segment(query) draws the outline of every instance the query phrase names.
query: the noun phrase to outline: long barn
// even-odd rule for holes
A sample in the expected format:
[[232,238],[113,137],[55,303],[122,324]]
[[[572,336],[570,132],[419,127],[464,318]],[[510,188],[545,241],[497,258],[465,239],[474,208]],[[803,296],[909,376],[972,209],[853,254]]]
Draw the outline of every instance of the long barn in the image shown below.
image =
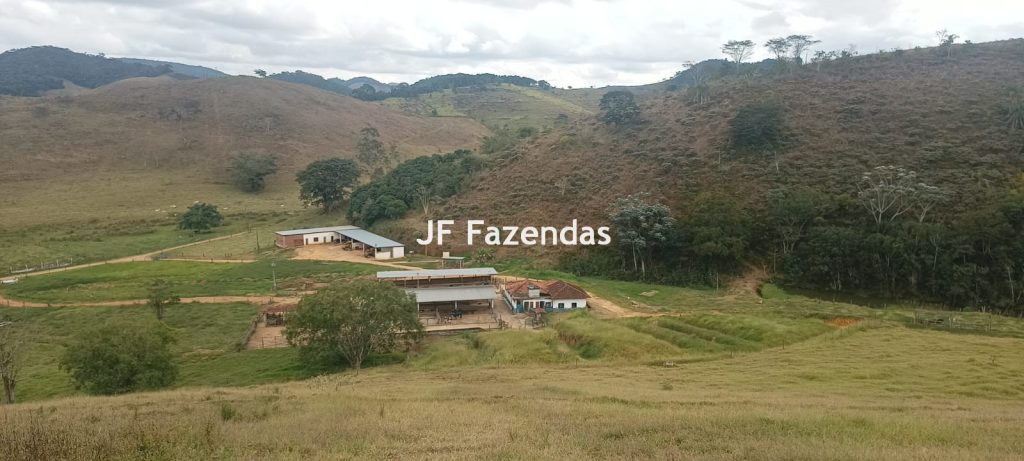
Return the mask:
[[363,252],[364,256],[380,260],[399,258],[405,257],[404,245],[400,243],[379,235],[354,226],[339,226],[288,230],[276,232],[276,246],[283,248],[294,248],[308,245],[331,244],[340,245],[345,250],[359,250]]
[[390,282],[414,295],[420,309],[441,307],[457,309],[476,305],[492,309],[496,291],[492,277],[497,274],[495,268],[466,268],[464,269],[415,270],[407,271],[384,271],[376,273],[378,280]]

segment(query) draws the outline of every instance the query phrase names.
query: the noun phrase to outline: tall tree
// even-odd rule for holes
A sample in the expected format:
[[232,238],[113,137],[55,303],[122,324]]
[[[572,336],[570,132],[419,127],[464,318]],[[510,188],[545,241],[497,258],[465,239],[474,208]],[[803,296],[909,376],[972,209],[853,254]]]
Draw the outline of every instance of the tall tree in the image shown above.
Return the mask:
[[361,171],[354,161],[340,158],[332,158],[313,162],[305,169],[297,174],[296,179],[300,186],[300,198],[305,204],[320,207],[326,213],[338,209],[346,197],[349,191],[357,182]]
[[650,201],[650,195],[646,193],[640,193],[617,199],[609,211],[609,217],[614,229],[619,245],[628,250],[633,263],[633,270],[640,272],[642,277],[646,277],[648,268],[653,257],[654,250],[668,241],[676,223],[669,208],[662,204]]
[[300,356],[306,362],[336,364],[343,360],[358,371],[365,360],[371,353],[392,351],[400,340],[415,341],[421,337],[423,328],[419,320],[417,304],[412,296],[392,284],[362,279],[356,279],[348,282],[337,283],[310,295],[303,297],[297,309],[290,317],[285,333],[290,343],[300,348]]
[[816,40],[809,35],[788,35],[786,40],[792,50],[792,56],[794,61],[797,65],[801,65],[804,60],[804,53],[807,52],[809,47],[822,41]]
[[165,280],[161,279],[152,281],[148,288],[147,301],[147,306],[153,308],[157,319],[161,321],[164,319],[166,308],[180,303],[180,298],[173,293],[171,285]]
[[952,46],[959,37],[958,35],[950,32],[946,29],[942,29],[935,32],[935,36],[939,39],[939,47],[945,50],[947,58],[952,56]]
[[930,210],[944,199],[945,193],[940,189],[918,181],[916,172],[890,165],[877,167],[871,171],[864,173],[858,185],[858,198],[863,206],[868,210],[876,224],[880,225],[885,222],[892,222],[897,218],[917,208],[919,220],[923,221]]
[[15,393],[20,371],[24,365],[25,338],[18,334],[14,324],[0,322],[0,383],[3,389],[2,403],[15,404]]
[[615,90],[605,93],[602,97],[599,106],[602,112],[601,119],[608,125],[614,125],[619,126],[632,125],[640,122],[640,107],[635,101],[633,93],[623,90]]
[[195,233],[200,233],[205,232],[214,227],[220,226],[223,220],[222,216],[215,205],[201,202],[191,205],[185,213],[179,218],[179,228],[183,230],[189,230]]
[[803,238],[814,221],[824,215],[831,207],[828,196],[813,189],[802,187],[798,187],[773,193],[769,203],[768,214],[768,223],[778,237],[782,256],[787,255],[792,252],[797,243]]
[[792,46],[792,44],[784,37],[776,37],[778,38],[773,38],[767,41],[764,45],[772,54],[774,56],[775,60],[781,63],[785,62],[787,56]]
[[736,268],[747,253],[750,244],[751,222],[749,215],[731,196],[719,193],[705,193],[696,198],[694,207],[690,211],[684,224],[684,229],[689,235],[689,250],[703,262],[708,282],[718,287],[721,271]]
[[271,154],[252,152],[243,152],[235,156],[232,161],[232,165],[229,170],[236,185],[245,192],[257,192],[262,191],[265,187],[265,178],[276,173],[277,169],[276,157]]
[[377,129],[373,127],[366,127],[360,130],[360,139],[357,144],[357,158],[366,168],[370,173],[372,178],[378,178],[382,176],[391,168],[392,164],[397,157],[397,147],[393,145],[389,149],[385,149],[384,144],[380,139],[380,135]]
[[752,53],[755,45],[753,41],[749,40],[731,40],[722,45],[721,51],[730,58],[735,64],[737,72],[739,71],[741,65]]

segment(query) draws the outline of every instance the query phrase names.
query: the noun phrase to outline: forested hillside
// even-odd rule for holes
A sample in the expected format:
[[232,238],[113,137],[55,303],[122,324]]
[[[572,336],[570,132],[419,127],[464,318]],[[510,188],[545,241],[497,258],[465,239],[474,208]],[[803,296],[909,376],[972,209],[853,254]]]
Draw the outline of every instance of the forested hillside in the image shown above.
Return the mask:
[[[609,117],[607,113],[559,128],[500,153],[463,195],[449,204],[447,216],[561,225],[576,217],[588,222],[609,222],[611,213],[630,204],[614,201],[642,191],[652,194],[631,205],[666,203],[675,222],[668,237],[641,242],[641,249],[627,248],[568,255],[564,265],[580,273],[608,273],[686,283],[717,284],[722,274],[737,274],[750,264],[763,266],[785,283],[809,288],[924,298],[959,305],[1005,308],[1024,305],[1024,252],[1019,237],[1024,229],[1020,176],[1024,162],[1020,86],[1024,85],[1024,39],[887,52],[862,56],[833,56],[818,65],[787,62],[772,69],[712,80],[702,87],[671,91],[638,100],[637,117]],[[646,209],[648,219],[658,217],[658,209]]]
[[101,55],[91,55],[51,46],[38,46],[28,48],[12,50],[0,54],[0,95],[37,96],[46,91],[65,88],[65,80],[81,87],[94,88],[120,80],[136,77],[152,77],[172,73],[170,65],[154,65],[107,58]]

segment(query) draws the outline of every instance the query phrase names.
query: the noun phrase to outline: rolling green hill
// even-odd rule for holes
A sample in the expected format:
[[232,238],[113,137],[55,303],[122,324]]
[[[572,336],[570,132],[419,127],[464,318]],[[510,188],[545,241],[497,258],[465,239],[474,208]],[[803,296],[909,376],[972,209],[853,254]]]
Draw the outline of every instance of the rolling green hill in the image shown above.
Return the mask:
[[381,102],[384,106],[401,110],[407,113],[425,116],[452,117],[468,117],[479,121],[485,125],[494,128],[507,126],[513,129],[528,127],[539,129],[558,125],[592,115],[596,110],[596,101],[586,96],[574,99],[564,96],[577,90],[548,90],[505,84],[476,87],[466,87],[432,92],[408,98],[388,98]]
[[[198,200],[218,204],[239,226],[256,214],[307,213],[298,200],[294,174],[313,160],[336,156],[354,158],[359,130],[370,125],[377,128],[385,145],[395,144],[402,158],[476,147],[489,130],[471,119],[414,116],[326,91],[268,79],[232,77],[183,81],[160,77],[125,80],[74,95],[35,98],[0,97],[0,178],[0,241],[13,250],[0,255],[0,268],[72,257],[96,257],[95,249],[108,248],[107,254],[129,255],[143,248],[159,249],[172,231],[174,214]],[[243,194],[230,184],[227,168],[233,155],[247,149],[278,155],[279,173],[269,178],[268,187],[262,194]],[[142,247],[108,240],[118,236],[150,242]]]

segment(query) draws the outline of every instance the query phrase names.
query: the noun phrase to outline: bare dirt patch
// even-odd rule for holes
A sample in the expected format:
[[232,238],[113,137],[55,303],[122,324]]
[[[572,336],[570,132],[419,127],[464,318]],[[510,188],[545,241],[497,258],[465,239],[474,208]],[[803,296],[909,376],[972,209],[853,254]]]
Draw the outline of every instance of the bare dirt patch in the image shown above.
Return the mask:
[[856,318],[841,317],[837,317],[826,321],[829,325],[841,328],[845,328],[859,323],[863,320]]
[[401,264],[395,262],[383,261],[364,257],[361,251],[349,251],[345,250],[339,245],[322,244],[324,245],[311,245],[295,248],[293,259],[308,260],[333,261],[339,261],[377,265],[408,270],[419,270],[420,268]]

